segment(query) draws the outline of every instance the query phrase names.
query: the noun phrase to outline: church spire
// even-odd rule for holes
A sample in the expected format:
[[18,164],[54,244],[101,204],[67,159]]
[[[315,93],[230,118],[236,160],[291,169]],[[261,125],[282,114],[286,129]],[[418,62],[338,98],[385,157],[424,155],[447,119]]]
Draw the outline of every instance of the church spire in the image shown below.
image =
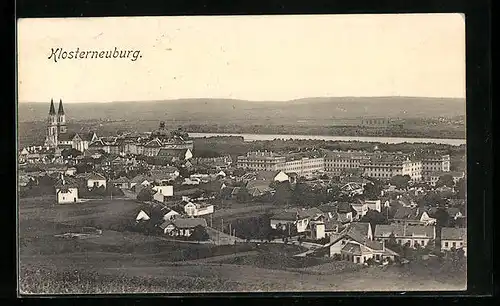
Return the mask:
[[54,99],[51,99],[51,103],[49,111],[49,115],[54,115],[56,114],[54,105],[53,100]]
[[64,115],[64,111],[62,103],[62,99],[60,99],[58,110],[58,115]]

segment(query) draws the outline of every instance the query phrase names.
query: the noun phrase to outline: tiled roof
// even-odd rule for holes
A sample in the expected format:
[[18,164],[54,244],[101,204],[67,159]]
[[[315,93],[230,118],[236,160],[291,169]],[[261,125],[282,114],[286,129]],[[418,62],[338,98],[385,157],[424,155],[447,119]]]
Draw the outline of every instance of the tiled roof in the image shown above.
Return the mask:
[[98,173],[89,173],[85,175],[86,179],[89,180],[106,180],[106,178],[102,175]]
[[69,133],[63,133],[58,135],[58,140],[61,141],[72,141],[76,134],[77,133],[71,132]]
[[190,229],[199,226],[207,227],[207,223],[205,219],[201,218],[178,218],[170,221],[166,221],[160,225],[160,228],[165,229],[169,224],[173,224],[176,228],[186,229]]
[[441,231],[441,239],[444,240],[467,240],[467,236],[466,229],[464,228],[457,228],[444,227]]

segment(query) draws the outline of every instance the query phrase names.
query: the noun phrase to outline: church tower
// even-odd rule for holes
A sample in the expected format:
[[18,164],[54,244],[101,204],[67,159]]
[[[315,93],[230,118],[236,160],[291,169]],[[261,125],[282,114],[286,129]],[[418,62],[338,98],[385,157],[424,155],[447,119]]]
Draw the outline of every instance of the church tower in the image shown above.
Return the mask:
[[62,99],[60,99],[57,116],[58,135],[59,134],[65,134],[67,131],[65,116],[64,110],[63,108]]
[[55,110],[53,99],[51,99],[51,101],[48,118],[47,125],[47,131],[46,146],[47,146],[52,148],[57,147],[58,139],[58,124],[57,120],[58,120]]

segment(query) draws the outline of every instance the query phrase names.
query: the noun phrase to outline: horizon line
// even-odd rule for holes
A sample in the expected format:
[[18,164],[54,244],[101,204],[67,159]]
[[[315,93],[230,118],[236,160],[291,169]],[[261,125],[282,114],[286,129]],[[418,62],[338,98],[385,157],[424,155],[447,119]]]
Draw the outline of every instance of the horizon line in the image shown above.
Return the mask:
[[[87,103],[91,104],[112,103],[130,103],[153,102],[167,102],[171,101],[192,100],[226,100],[235,101],[263,103],[268,102],[284,102],[282,103],[298,101],[308,99],[323,99],[336,98],[340,99],[351,98],[407,98],[434,99],[452,99],[459,100],[457,99],[465,100],[467,97],[448,97],[426,96],[404,96],[395,95],[391,96],[316,96],[299,98],[284,100],[257,100],[234,98],[215,98],[203,97],[173,98],[157,100],[124,100],[102,101],[88,101],[66,102],[72,104],[82,104]],[[17,101],[18,104],[23,103],[50,103],[50,99],[46,101]],[[52,98],[55,99],[62,99],[63,103],[65,99],[58,97],[60,98]]]

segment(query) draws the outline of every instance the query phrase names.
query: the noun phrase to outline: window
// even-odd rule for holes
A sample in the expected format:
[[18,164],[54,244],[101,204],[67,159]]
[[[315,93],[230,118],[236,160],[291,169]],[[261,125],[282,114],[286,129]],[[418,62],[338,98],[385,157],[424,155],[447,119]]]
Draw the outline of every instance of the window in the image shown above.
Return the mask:
[[456,242],[453,242],[452,245],[454,247],[456,247]]
[[346,243],[345,239],[344,241],[343,239],[341,242],[342,245],[345,245]]
[[448,247],[449,245],[449,243],[447,242],[445,242],[445,247]]
[[460,242],[460,246],[463,246],[463,242]]

